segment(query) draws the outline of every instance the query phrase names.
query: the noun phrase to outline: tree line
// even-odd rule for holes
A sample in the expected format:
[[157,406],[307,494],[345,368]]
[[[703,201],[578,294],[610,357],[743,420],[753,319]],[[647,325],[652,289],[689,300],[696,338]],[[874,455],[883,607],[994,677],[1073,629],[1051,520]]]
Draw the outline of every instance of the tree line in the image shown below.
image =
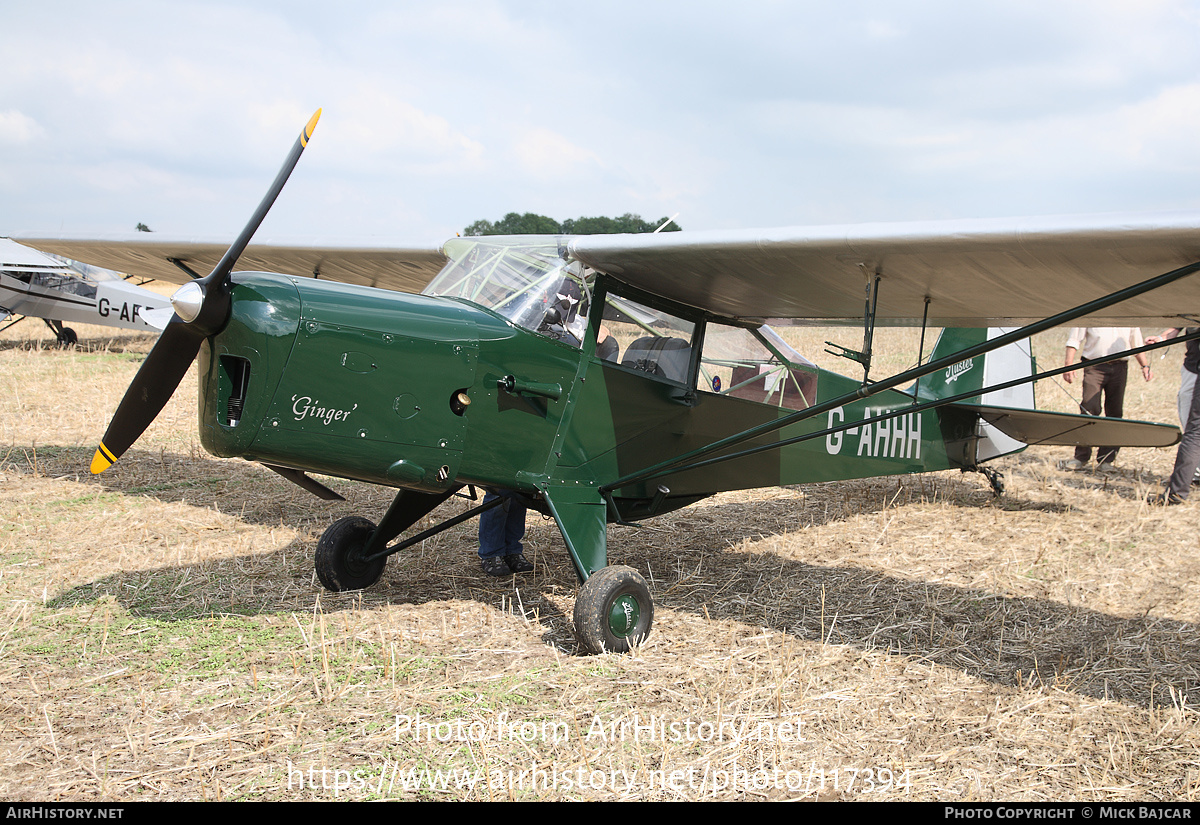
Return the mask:
[[[665,216],[653,222],[644,221],[639,214],[626,213],[618,217],[581,217],[560,222],[550,217],[531,213],[519,214],[511,211],[498,221],[478,220],[466,227],[462,233],[467,236],[535,234],[555,234],[578,235],[632,233],[652,233],[669,220]],[[672,221],[663,231],[679,231],[681,227]]]

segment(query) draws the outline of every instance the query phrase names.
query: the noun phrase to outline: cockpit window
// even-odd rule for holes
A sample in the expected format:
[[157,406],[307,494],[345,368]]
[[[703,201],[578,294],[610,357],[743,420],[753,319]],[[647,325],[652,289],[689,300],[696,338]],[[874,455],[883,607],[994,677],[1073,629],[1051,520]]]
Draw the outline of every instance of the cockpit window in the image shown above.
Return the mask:
[[604,359],[657,377],[684,384],[688,383],[695,323],[691,322],[610,292],[606,297],[597,339],[597,355]]
[[817,372],[814,365],[790,347],[769,327],[763,326],[758,331],[710,323],[706,331],[697,385],[700,390],[793,409],[804,409],[814,404],[817,388]]
[[39,272],[34,275],[31,283],[48,289],[80,295],[81,297],[95,298],[97,293],[97,285],[86,277],[73,272]]

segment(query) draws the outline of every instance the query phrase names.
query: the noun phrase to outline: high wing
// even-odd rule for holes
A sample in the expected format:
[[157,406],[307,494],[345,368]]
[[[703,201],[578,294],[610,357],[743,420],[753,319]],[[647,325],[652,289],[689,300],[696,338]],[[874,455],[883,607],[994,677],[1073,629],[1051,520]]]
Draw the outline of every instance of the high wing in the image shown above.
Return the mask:
[[[1200,213],[1160,213],[845,225],[775,229],[573,237],[569,244],[570,256],[641,289],[721,316],[750,320],[778,318],[814,325],[858,324],[863,321],[865,287],[877,274],[881,276],[875,322],[881,325],[920,325],[929,298],[928,324],[945,327],[1019,326],[1200,260]],[[1082,319],[1079,324],[1114,326],[1174,326],[1200,315],[1200,276],[1187,278]]]
[[[815,326],[863,323],[865,287],[877,275],[881,276],[875,320],[878,325],[919,325],[926,313],[929,326],[958,327],[1016,326],[1042,318],[1200,259],[1200,213],[1152,213],[794,227],[780,229],[579,236],[566,239],[568,255],[644,290],[725,317],[750,321],[777,318]],[[238,269],[272,271],[411,292],[419,292],[446,262],[438,247],[399,247],[317,239],[299,241],[267,239],[250,245],[239,261]],[[36,248],[119,271],[181,283],[189,278],[174,260],[201,274],[210,271],[228,246],[226,240],[170,237],[144,233],[88,239],[20,233],[11,237]],[[1200,278],[1188,278],[1081,319],[1080,324],[1127,326],[1175,326],[1200,317]]]
[[[394,247],[373,244],[334,242],[319,239],[265,239],[251,244],[239,258],[238,269],[244,271],[268,271],[409,292],[420,292],[442,267],[446,260],[438,247]],[[212,271],[230,245],[230,239],[173,237],[145,232],[92,238],[56,236],[33,233],[13,233],[10,238],[31,247],[119,272],[175,283],[185,283],[192,278],[179,263],[201,276]]]

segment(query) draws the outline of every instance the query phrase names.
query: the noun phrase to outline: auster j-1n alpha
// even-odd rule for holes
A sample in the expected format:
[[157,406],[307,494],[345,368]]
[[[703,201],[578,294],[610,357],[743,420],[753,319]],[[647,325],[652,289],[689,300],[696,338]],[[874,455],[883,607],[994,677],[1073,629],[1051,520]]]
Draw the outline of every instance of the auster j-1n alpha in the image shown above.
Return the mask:
[[[357,516],[334,522],[318,543],[315,567],[324,586],[336,591],[370,587],[380,579],[387,556],[504,500],[499,497],[405,540],[396,539],[463,488],[514,491],[523,503],[555,519],[581,584],[574,611],[576,635],[586,651],[625,651],[650,631],[654,607],[645,580],[630,567],[607,565],[606,524],[634,522],[683,507],[720,491],[951,469],[987,470],[983,462],[1034,444],[1168,446],[1179,439],[1177,427],[1036,411],[1031,386],[1035,377],[1025,338],[1061,324],[1179,326],[1200,314],[1200,286],[1184,277],[1200,269],[1200,215],[1027,219],[612,236],[456,238],[437,251],[248,243],[297,161],[317,121],[314,114],[248,226],[214,266],[215,248],[151,236],[108,243],[25,237],[34,246],[155,278],[211,266],[211,274],[185,284],[173,298],[175,314],[117,409],[91,467],[101,473],[131,446],[162,408],[198,354],[200,439],[210,453],[259,461],[320,496],[338,496],[308,473],[362,480],[400,490],[378,524]],[[843,353],[864,365],[862,381],[817,369],[762,323],[767,317],[817,325],[863,324],[864,348]],[[920,366],[883,380],[868,381],[872,332],[881,324],[948,328]],[[232,271],[237,259],[291,273]],[[422,295],[394,291],[427,285]]]
[[5,238],[0,238],[0,322],[7,322],[2,331],[29,317],[40,318],[53,331],[60,347],[76,344],[77,333],[63,322],[78,322],[134,330],[163,330],[172,315],[171,305],[166,297],[126,282],[112,273],[90,273],[86,275],[68,265]]

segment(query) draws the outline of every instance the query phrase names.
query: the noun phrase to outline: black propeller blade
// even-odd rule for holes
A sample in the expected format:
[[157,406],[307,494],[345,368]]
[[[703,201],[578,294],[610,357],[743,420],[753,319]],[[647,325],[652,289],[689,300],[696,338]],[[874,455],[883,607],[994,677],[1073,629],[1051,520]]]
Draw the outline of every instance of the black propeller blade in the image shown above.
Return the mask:
[[223,328],[230,314],[231,272],[287,181],[314,130],[321,113],[319,108],[305,126],[267,193],[240,234],[211,273],[206,277],[184,285],[171,298],[175,314],[143,363],[117,409],[92,460],[90,469],[93,474],[101,473],[114,463],[140,436],[167,403],[198,353],[203,340]]

